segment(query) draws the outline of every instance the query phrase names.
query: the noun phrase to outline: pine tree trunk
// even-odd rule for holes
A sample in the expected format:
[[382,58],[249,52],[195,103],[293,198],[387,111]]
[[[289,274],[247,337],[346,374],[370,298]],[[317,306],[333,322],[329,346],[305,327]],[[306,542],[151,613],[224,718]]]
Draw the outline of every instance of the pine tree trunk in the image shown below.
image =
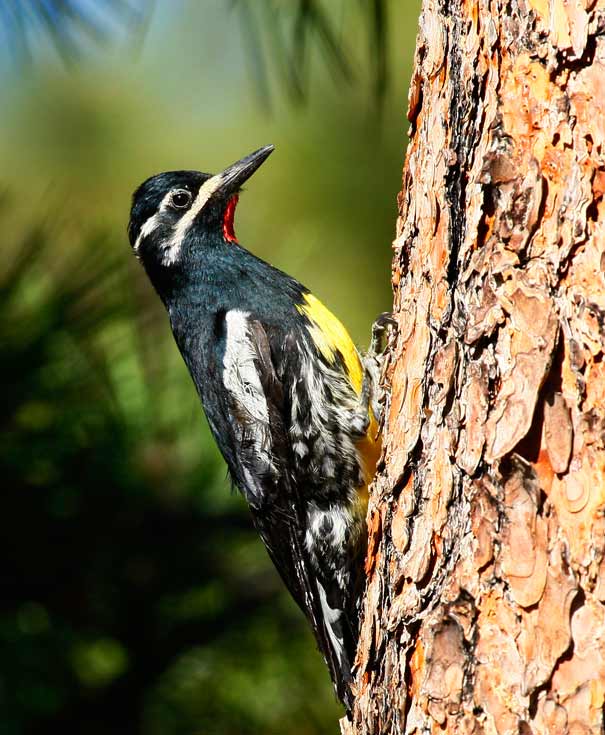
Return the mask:
[[384,462],[370,497],[368,579],[356,672],[357,696],[353,723],[341,725],[345,733],[381,735],[400,733],[570,733],[604,733],[605,662],[605,277],[605,0],[424,0],[410,98],[411,138],[405,164],[393,268],[394,312],[400,328],[391,345],[385,376],[392,389],[386,407]]

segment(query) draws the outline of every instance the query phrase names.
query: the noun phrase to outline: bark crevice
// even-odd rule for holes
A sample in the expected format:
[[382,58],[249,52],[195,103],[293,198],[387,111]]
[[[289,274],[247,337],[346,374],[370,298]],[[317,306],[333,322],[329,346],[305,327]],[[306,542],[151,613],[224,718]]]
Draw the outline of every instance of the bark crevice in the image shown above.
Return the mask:
[[384,464],[370,494],[368,577],[355,673],[357,694],[350,734],[400,735],[424,732],[494,734],[603,733],[605,694],[605,174],[605,0],[586,3],[557,0],[423,0],[410,98],[411,137],[405,163],[393,262],[394,312],[399,330],[390,347],[385,376],[391,388],[385,412]]

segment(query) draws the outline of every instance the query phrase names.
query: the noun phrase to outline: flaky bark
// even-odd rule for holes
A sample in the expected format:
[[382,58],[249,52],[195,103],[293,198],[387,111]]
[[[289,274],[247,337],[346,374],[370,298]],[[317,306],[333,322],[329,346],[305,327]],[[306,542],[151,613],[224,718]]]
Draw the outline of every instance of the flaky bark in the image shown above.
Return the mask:
[[368,581],[356,673],[357,698],[353,724],[342,729],[354,733],[602,733],[605,690],[605,278],[605,0],[424,0],[410,100],[411,137],[404,171],[393,271],[398,336],[394,339],[386,374],[392,389],[386,412],[384,465],[371,493]]

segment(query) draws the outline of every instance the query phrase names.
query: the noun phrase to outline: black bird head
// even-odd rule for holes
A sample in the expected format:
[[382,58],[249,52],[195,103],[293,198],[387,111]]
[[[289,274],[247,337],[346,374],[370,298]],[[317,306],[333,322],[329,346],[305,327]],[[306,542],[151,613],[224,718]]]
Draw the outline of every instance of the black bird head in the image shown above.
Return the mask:
[[274,150],[273,145],[268,145],[239,160],[219,174],[213,175],[196,171],[175,171],[158,174],[144,181],[134,193],[128,230],[130,243],[137,256],[142,262],[156,288],[161,291],[161,284],[167,284],[172,278],[200,261],[206,248],[234,240],[233,218],[239,190],[243,184],[259,167]]

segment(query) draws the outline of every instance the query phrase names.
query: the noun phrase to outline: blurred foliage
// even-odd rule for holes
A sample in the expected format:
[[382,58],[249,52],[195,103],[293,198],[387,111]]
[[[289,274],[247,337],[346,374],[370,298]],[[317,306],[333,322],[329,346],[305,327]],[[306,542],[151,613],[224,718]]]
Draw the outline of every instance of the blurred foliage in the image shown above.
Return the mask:
[[[206,732],[312,732],[306,724],[337,711],[306,627],[282,590],[248,524],[241,502],[229,502],[223,467],[191,407],[188,384],[173,385],[160,350],[152,355],[138,343],[136,326],[139,307],[129,295],[126,269],[106,257],[106,236],[88,236],[79,255],[56,263],[47,226],[34,226],[8,250],[9,264],[2,276],[0,338],[4,349],[0,372],[6,390],[0,435],[3,506],[0,527],[4,611],[0,617],[0,641],[3,669],[0,685],[1,733],[57,732],[136,733],[140,728],[149,733]],[[116,382],[128,363],[142,385],[136,411],[125,409]],[[201,450],[195,463],[178,457],[182,434],[195,435]],[[170,395],[177,408],[172,416],[157,410],[154,392]],[[287,705],[279,705],[279,690],[288,690]]]
[[[0,225],[4,234],[0,284],[3,403],[0,432],[4,506],[0,521],[0,570],[5,583],[0,614],[0,735],[62,733],[168,735],[310,734],[335,732],[338,713],[327,674],[304,620],[285,592],[250,526],[243,500],[229,490],[222,461],[203,420],[191,382],[173,343],[162,307],[128,248],[125,231],[130,193],[143,178],[162,169],[192,167],[215,171],[263,143],[276,143],[276,153],[249,183],[236,220],[238,238],[255,252],[298,277],[334,309],[364,346],[373,317],[390,306],[389,263],[403,153],[405,92],[418,7],[389,3],[393,82],[379,120],[361,86],[344,87],[323,74],[319,49],[309,48],[309,103],[300,109],[278,94],[270,117],[258,109],[247,56],[228,3],[178,4],[158,1],[139,60],[118,49],[67,70],[44,52],[44,63],[4,69],[4,105],[0,115]],[[365,13],[353,2],[346,23],[348,47],[367,34]],[[273,85],[283,72],[268,56],[267,74]],[[363,68],[362,56],[351,55],[351,69]]]
[[[356,77],[353,61],[357,54],[350,48],[351,40],[342,31],[344,15],[350,12],[351,0],[327,3],[320,0],[224,0],[240,16],[242,37],[256,82],[259,96],[267,106],[271,101],[268,66],[279,69],[282,89],[291,100],[299,102],[305,98],[309,48],[313,46],[323,54],[325,66],[339,81],[352,82]],[[106,43],[118,34],[137,46],[135,38],[144,36],[156,2],[139,0],[6,0],[0,4],[0,20],[14,55],[21,60],[29,59],[41,35],[46,37],[65,62],[74,62],[91,42],[97,44]],[[388,50],[388,20],[389,0],[358,0],[367,42],[368,56],[376,99],[382,101],[389,81]]]
[[[232,0],[234,6],[239,10],[244,41],[261,99],[268,105],[271,98],[269,89],[267,68],[269,64],[279,69],[282,88],[291,100],[299,102],[306,98],[309,46],[314,45],[323,56],[325,66],[339,82],[351,83],[357,77],[354,61],[359,55],[350,46],[353,40],[342,33],[344,15],[350,12],[352,3],[327,3],[315,0]],[[360,0],[359,9],[362,15],[361,24],[367,37],[368,57],[376,100],[382,101],[387,88],[389,71],[388,63],[388,32],[387,12],[390,4],[388,0]]]
[[8,44],[14,56],[21,62],[32,60],[32,53],[42,40],[49,40],[64,61],[71,63],[79,58],[83,49],[90,43],[103,44],[118,35],[132,39],[135,33],[140,33],[147,25],[154,3],[147,0],[3,0],[0,4],[0,23],[3,27]]

